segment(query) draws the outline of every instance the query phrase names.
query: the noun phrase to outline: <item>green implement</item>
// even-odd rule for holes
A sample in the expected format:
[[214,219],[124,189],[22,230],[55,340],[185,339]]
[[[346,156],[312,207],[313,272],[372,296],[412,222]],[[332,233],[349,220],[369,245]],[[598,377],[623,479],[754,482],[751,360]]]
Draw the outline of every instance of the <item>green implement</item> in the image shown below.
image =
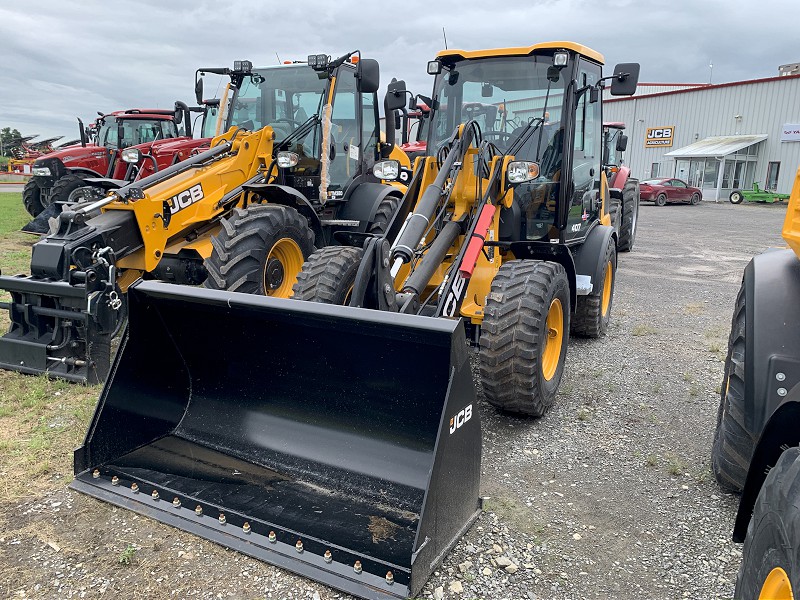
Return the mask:
[[746,190],[734,189],[729,196],[729,201],[733,204],[739,204],[743,201],[754,202],[769,203],[782,202],[789,199],[789,195],[766,190],[761,190],[758,182],[753,182],[753,190]]

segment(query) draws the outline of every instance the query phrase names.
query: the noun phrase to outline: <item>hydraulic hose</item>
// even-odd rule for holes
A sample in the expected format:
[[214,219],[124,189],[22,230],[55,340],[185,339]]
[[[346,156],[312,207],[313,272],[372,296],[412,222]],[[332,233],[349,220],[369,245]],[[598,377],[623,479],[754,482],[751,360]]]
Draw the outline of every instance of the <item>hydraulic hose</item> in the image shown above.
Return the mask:
[[459,235],[461,228],[458,222],[450,221],[444,226],[407,280],[403,288],[403,292],[412,292],[418,295],[426,286],[438,268],[442,263],[449,250]]

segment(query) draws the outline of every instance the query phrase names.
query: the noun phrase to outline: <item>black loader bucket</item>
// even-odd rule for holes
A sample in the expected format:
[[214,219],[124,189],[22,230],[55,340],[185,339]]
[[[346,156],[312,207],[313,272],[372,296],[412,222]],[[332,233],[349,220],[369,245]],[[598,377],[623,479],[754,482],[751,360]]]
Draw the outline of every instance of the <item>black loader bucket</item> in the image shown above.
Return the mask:
[[417,592],[442,558],[478,515],[481,432],[462,323],[456,321],[145,282],[129,289],[129,324],[83,445],[75,451],[76,489],[363,598],[404,598]]

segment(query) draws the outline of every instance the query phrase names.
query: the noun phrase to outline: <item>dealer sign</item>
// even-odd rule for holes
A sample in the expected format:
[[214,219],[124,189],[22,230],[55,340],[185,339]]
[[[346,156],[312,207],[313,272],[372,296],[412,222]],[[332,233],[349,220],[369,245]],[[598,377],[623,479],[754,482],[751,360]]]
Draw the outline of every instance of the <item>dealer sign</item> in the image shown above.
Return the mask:
[[800,124],[783,124],[782,130],[781,141],[800,141]]
[[671,147],[673,144],[674,130],[674,126],[668,126],[666,127],[657,127],[646,129],[645,147]]

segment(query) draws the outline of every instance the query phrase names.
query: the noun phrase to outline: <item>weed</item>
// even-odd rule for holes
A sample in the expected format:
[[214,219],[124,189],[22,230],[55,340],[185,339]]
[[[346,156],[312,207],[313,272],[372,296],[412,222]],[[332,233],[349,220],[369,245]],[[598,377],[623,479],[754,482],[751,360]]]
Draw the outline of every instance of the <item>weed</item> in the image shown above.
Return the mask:
[[699,315],[703,313],[705,309],[704,304],[697,302],[689,303],[684,306],[684,314],[691,315]]
[[709,347],[709,351],[716,354],[720,354],[723,353],[723,344],[718,341],[713,341],[710,345]]
[[652,385],[651,390],[653,394],[659,394],[662,390],[664,385],[660,382],[656,382]]
[[130,565],[132,561],[136,552],[136,548],[132,545],[129,544],[124,551],[121,552],[118,558],[118,562],[123,565]]
[[684,372],[683,375],[683,381],[688,383],[692,381],[691,375],[688,373]]
[[578,420],[584,422],[588,420],[590,416],[590,412],[587,409],[581,408],[578,412],[577,416]]
[[634,326],[631,332],[633,336],[643,336],[656,334],[659,331],[652,326],[648,324],[640,324],[635,326]]
[[697,385],[693,384],[692,386],[691,384],[689,391],[689,395],[692,397],[696,397],[700,394],[700,389]]
[[646,459],[645,464],[649,467],[655,467],[658,463],[658,459],[655,455],[651,454],[649,454]]
[[685,472],[686,468],[686,462],[679,457],[671,454],[667,456],[667,471],[670,475],[674,476],[678,476]]

